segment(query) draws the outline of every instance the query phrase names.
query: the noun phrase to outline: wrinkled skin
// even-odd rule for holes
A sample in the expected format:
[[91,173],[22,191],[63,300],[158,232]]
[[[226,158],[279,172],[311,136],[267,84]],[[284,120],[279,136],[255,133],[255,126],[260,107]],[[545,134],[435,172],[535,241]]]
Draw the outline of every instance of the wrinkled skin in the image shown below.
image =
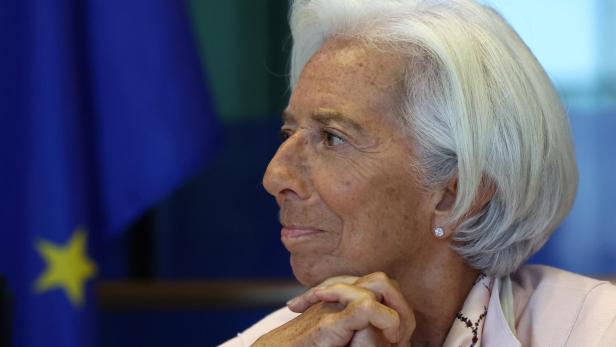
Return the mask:
[[[289,307],[302,315],[261,338],[256,345],[316,346],[409,345],[411,335],[426,345],[442,343],[457,308],[462,304],[475,276],[449,248],[449,235],[440,241],[434,238],[431,230],[445,219],[456,192],[451,189],[429,190],[422,185],[419,175],[411,168],[415,159],[413,143],[393,107],[403,68],[401,58],[347,39],[329,39],[306,65],[293,92],[284,116],[283,132],[285,139],[267,168],[263,182],[267,191],[275,197],[280,209],[283,243],[290,253],[294,275],[303,284],[313,288],[326,280],[327,288],[307,292]],[[441,303],[433,303],[429,298],[442,290],[448,295]],[[342,274],[352,282],[336,283]],[[428,317],[433,311],[442,313],[438,318]]]
[[360,278],[352,276],[341,276],[330,278],[320,285],[313,288],[289,303],[289,307],[296,312],[304,312],[299,317],[260,338],[254,346],[349,346],[353,347],[374,346],[409,346],[410,339],[415,327],[415,318],[410,308],[401,294],[398,284],[382,272],[371,274]]
[[288,138],[283,142],[267,168],[264,179],[264,186],[276,199],[280,207],[280,219],[284,227],[314,229],[322,232],[302,237],[283,237],[282,240],[290,253],[294,274],[301,283],[312,286],[339,274],[363,275],[373,272],[391,270],[402,265],[407,266],[420,254],[424,239],[430,236],[430,209],[424,202],[428,199],[428,192],[418,183],[416,175],[411,172],[412,146],[402,127],[401,123],[391,110],[392,96],[397,86],[395,82],[401,70],[401,64],[395,56],[376,54],[363,47],[343,40],[326,43],[306,66],[291,97],[282,130]]

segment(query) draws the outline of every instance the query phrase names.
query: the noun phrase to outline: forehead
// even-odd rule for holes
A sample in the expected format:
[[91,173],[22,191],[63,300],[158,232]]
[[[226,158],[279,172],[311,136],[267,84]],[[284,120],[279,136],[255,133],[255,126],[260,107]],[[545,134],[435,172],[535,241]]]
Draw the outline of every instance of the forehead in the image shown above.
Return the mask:
[[334,68],[344,73],[359,73],[366,77],[371,77],[376,81],[390,83],[395,81],[400,75],[402,59],[398,55],[354,39],[334,37],[326,41],[307,63],[305,70],[310,70],[316,67],[322,68],[327,67]]
[[[399,87],[402,76],[403,67],[402,60],[399,56],[367,45],[357,40],[341,38],[333,38],[326,41],[305,66],[291,97],[289,108],[308,107],[326,107],[353,114],[383,112],[390,109],[395,99],[394,96]],[[299,110],[290,110],[294,113]]]

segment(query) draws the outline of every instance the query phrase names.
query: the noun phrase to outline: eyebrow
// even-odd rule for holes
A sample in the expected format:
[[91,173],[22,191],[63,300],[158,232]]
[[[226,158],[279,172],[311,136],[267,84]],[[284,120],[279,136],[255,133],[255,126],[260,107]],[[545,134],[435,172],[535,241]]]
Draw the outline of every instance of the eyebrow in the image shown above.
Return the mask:
[[296,121],[294,115],[287,110],[289,109],[285,109],[282,113],[282,119],[283,123],[295,123]]
[[[333,109],[325,108],[319,108],[311,113],[311,118],[316,121],[326,126],[332,123],[338,123],[350,128],[355,131],[359,133],[363,133],[364,131],[363,127],[358,123],[352,119],[348,116],[341,112]],[[282,116],[282,120],[286,123],[295,123],[296,121],[295,117],[288,110],[284,110]]]

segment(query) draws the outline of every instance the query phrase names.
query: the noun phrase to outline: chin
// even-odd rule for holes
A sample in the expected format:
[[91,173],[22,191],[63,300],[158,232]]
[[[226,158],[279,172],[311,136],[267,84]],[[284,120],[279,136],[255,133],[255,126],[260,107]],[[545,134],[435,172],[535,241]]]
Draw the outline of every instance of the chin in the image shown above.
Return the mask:
[[312,257],[291,255],[290,261],[293,273],[298,282],[307,287],[313,287],[318,285],[327,279],[335,276],[346,275],[351,275],[351,272],[345,272],[340,269],[338,269],[330,263],[324,261],[322,256]]
[[318,266],[300,257],[295,256],[291,255],[291,265],[294,275],[298,282],[307,287],[313,287],[319,284],[325,280],[324,276],[319,276]]
[[322,282],[315,279],[309,276],[307,276],[302,272],[296,271],[294,268],[293,272],[294,276],[299,283],[303,286],[309,288],[317,286],[318,284]]

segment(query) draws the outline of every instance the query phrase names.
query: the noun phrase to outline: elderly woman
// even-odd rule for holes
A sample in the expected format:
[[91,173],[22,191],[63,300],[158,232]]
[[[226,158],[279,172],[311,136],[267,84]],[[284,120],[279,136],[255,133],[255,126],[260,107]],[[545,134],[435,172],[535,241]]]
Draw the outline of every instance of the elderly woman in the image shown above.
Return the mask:
[[291,26],[294,42],[291,66],[292,93],[282,128],[284,140],[265,172],[264,185],[279,203],[282,241],[291,254],[291,264],[297,280],[312,288],[231,341],[224,346],[514,346],[616,346],[616,286],[548,267],[521,265],[543,245],[571,208],[578,180],[568,121],[557,94],[541,66],[511,27],[493,10],[469,0],[429,1],[397,0],[298,0],[292,5]]

